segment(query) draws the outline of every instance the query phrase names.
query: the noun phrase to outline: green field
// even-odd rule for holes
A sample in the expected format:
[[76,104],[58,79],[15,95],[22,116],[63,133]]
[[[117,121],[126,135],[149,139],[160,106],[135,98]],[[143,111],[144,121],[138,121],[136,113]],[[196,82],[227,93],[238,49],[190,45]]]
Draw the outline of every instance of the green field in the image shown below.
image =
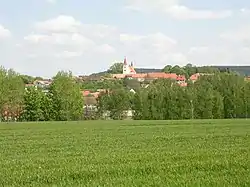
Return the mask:
[[0,186],[46,186],[125,186],[216,186],[220,187],[227,186],[250,186],[250,120],[205,120],[203,121],[108,121],[76,122],[30,123],[0,123]]

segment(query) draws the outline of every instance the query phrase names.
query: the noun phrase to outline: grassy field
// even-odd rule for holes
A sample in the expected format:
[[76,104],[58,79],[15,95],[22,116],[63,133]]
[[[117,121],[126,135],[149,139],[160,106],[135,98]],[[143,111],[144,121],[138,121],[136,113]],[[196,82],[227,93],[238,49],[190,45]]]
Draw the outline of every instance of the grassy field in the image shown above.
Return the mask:
[[186,186],[216,186],[220,187],[227,186],[250,186],[250,120],[205,120],[203,121],[109,121],[75,122],[33,123],[18,123],[0,124],[0,186],[44,186],[117,186]]

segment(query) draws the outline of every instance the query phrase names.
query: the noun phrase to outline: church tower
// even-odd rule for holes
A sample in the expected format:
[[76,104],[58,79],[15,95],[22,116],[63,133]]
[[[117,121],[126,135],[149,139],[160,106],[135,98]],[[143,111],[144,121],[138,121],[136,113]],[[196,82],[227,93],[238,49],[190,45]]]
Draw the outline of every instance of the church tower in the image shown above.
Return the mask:
[[136,74],[136,72],[133,66],[133,65],[132,61],[130,66],[127,62],[126,56],[124,59],[123,66],[123,74]]
[[128,65],[126,57],[124,58],[123,67],[123,74],[129,74],[129,65]]

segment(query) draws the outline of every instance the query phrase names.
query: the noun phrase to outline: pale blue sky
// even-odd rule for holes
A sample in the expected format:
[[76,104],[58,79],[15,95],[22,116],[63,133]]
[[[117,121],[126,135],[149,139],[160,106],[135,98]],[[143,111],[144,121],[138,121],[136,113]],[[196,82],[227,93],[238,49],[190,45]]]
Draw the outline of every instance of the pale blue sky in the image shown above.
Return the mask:
[[[208,1],[194,0],[144,0],[142,5],[138,0],[97,1],[75,0],[56,0],[53,4],[47,0],[10,0],[6,1],[0,0],[0,50],[5,53],[0,53],[0,64],[8,68],[12,67],[22,73],[28,73],[34,75],[50,76],[62,69],[71,70],[77,74],[84,74],[104,70],[116,60],[122,60],[125,55],[131,60],[135,61],[135,65],[142,67],[154,67],[159,68],[167,64],[175,64],[184,65],[188,62],[198,65],[225,64],[250,65],[250,42],[250,1],[244,0],[212,0]],[[49,24],[48,20],[53,20]]]

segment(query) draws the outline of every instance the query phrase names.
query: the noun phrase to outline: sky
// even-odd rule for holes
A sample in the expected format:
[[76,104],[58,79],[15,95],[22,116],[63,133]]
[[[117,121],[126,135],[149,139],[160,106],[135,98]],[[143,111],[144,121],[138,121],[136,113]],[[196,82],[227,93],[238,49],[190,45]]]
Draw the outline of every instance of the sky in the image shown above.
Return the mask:
[[97,0],[24,0],[20,1],[14,0],[0,0],[0,64],[6,68],[12,68],[20,73],[35,76],[51,77],[61,70],[71,71],[76,75],[84,75],[105,70],[114,63],[123,61],[126,55],[128,62],[133,61],[136,68],[162,68],[166,65],[178,65],[183,66],[189,63],[196,65],[250,65],[250,0],[211,0],[207,1],[195,0],[110,0],[103,1]]

